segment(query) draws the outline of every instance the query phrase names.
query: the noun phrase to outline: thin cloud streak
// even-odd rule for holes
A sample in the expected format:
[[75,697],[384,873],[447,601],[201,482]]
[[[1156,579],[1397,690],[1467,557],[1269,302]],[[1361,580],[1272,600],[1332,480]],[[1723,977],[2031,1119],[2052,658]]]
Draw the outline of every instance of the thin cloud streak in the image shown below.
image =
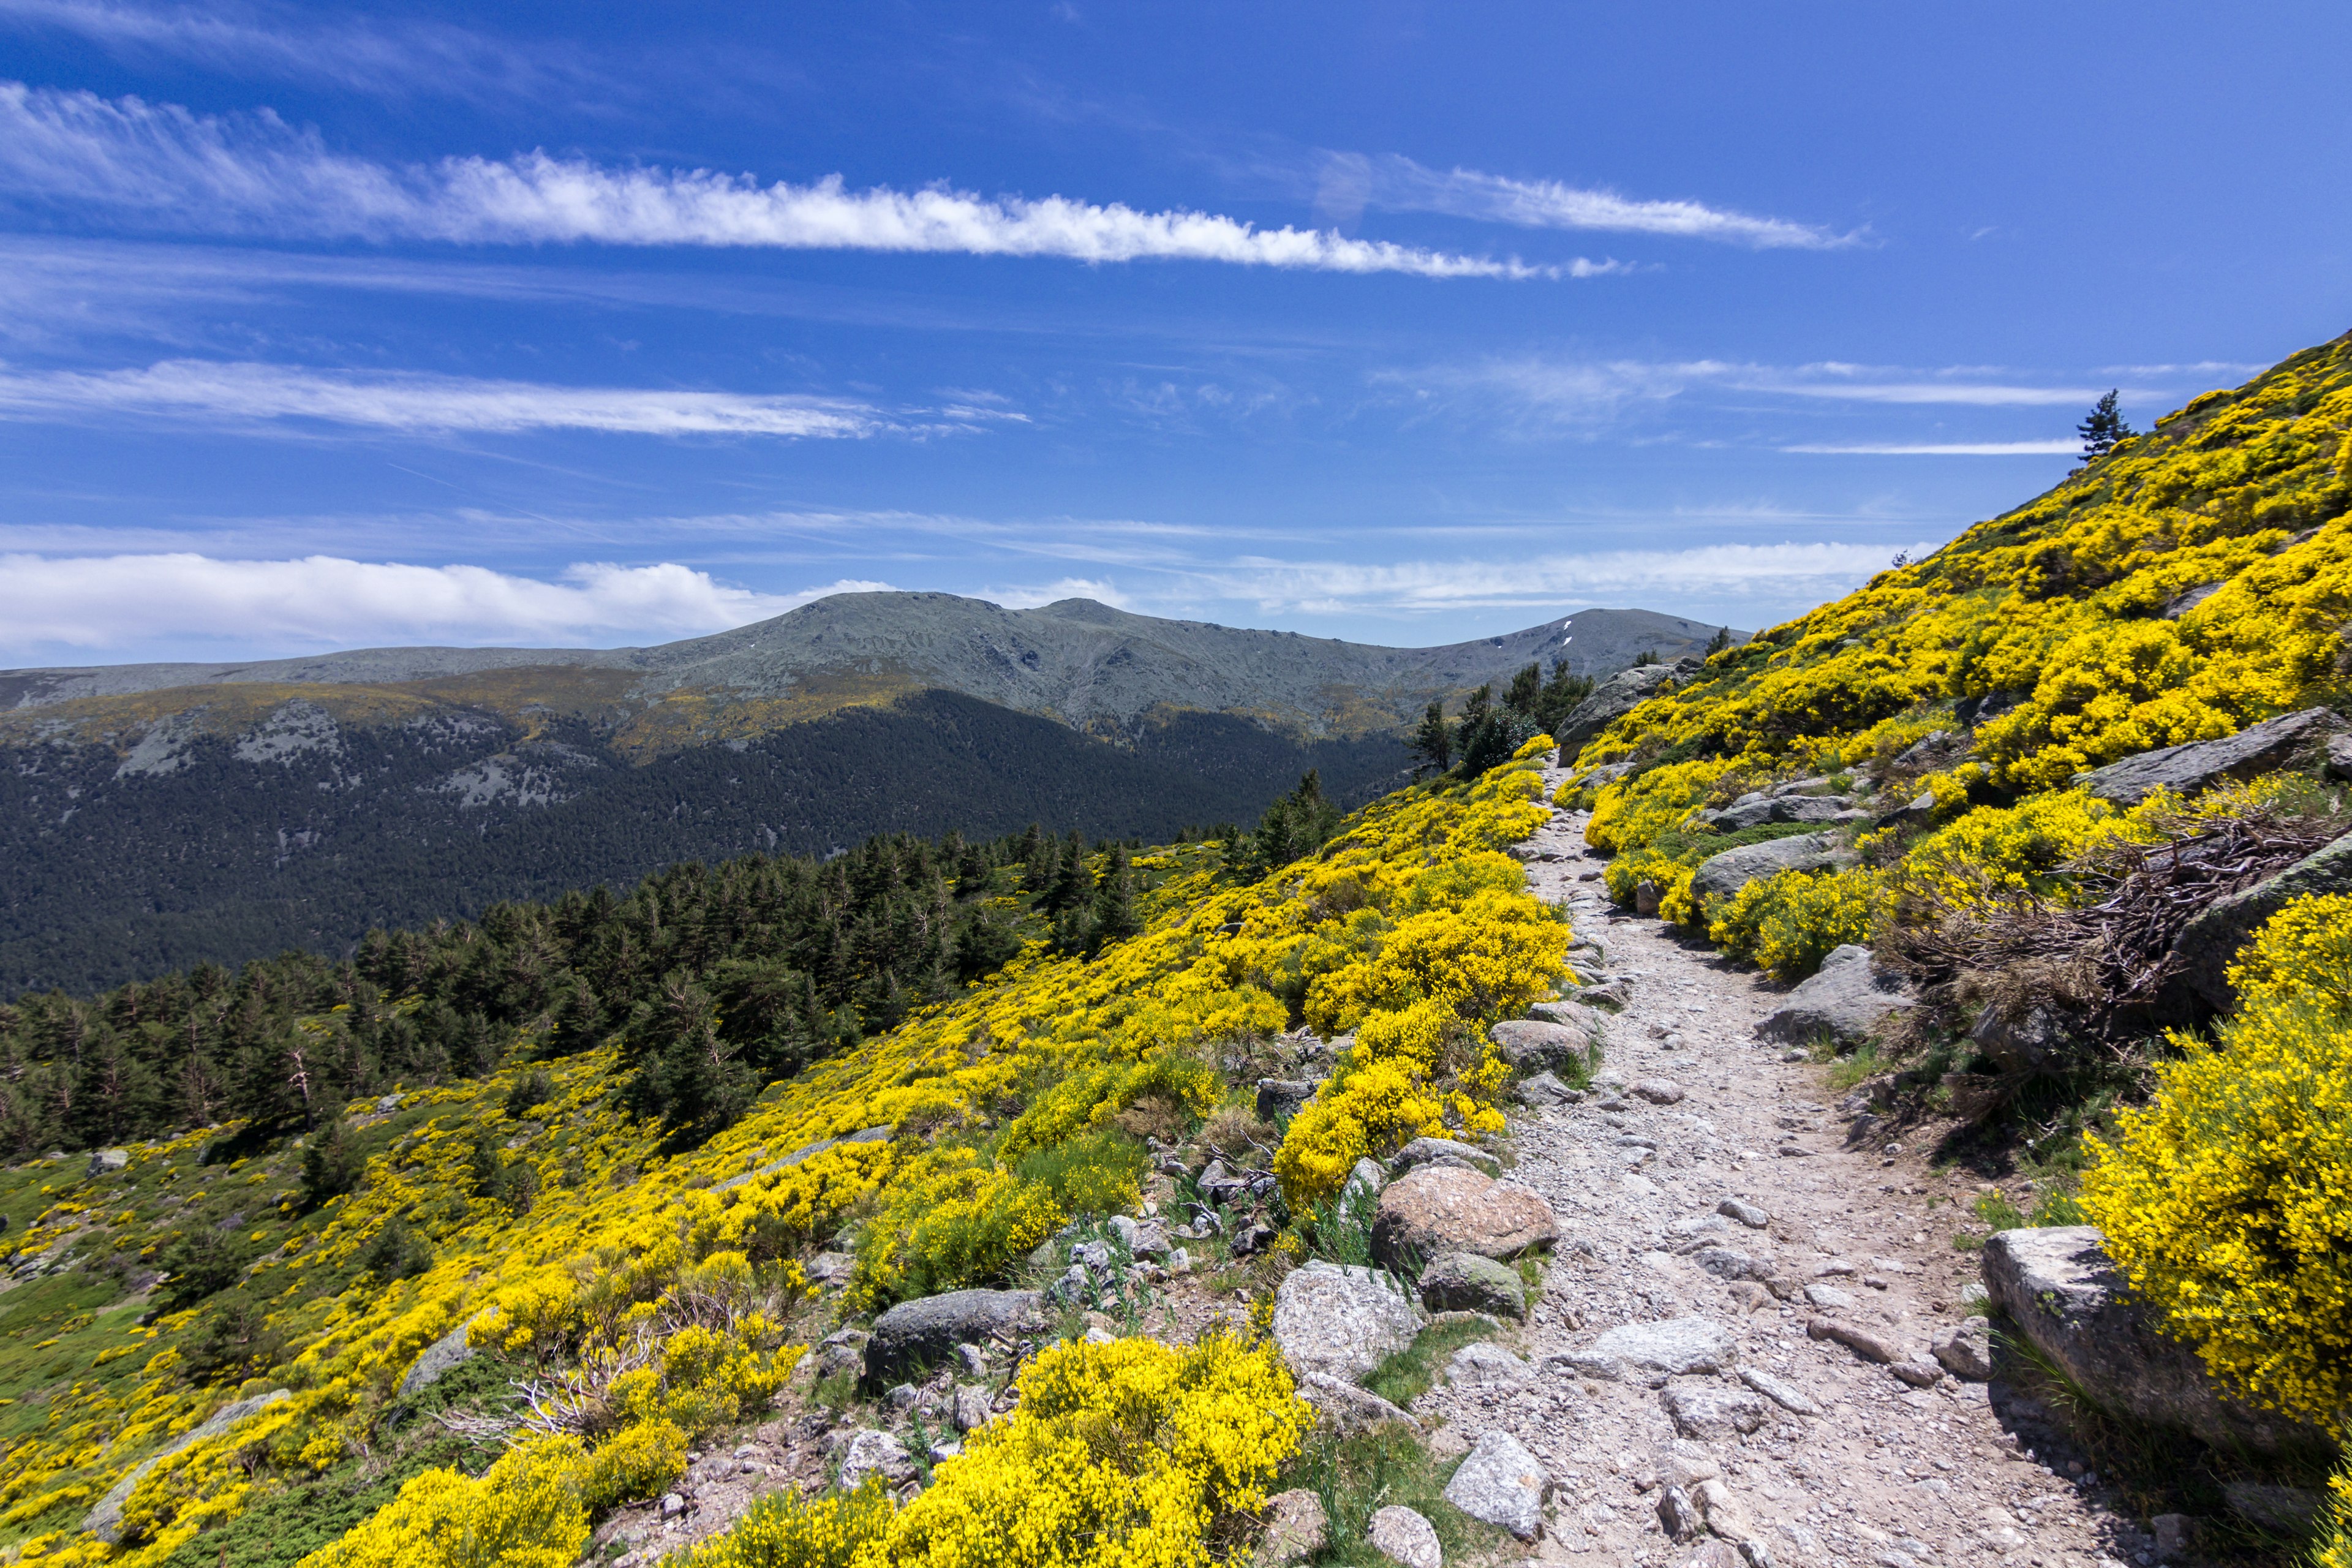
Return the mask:
[[600,563],[574,564],[551,583],[468,565],[422,566],[318,555],[289,560],[229,560],[176,552],[63,558],[24,554],[0,555],[0,649],[17,658],[48,649],[124,650],[171,641],[215,641],[254,652],[269,647],[315,648],[431,643],[527,646],[656,640],[710,633],[772,616],[831,593],[887,590],[887,583],[848,579],[793,593],[764,594],[723,584],[704,572],[672,563],[635,567]]
[[575,243],[848,250],[1066,258],[1095,264],[1178,258],[1289,269],[1517,280],[1594,277],[1623,269],[1615,261],[1539,264],[1451,253],[1292,227],[1266,230],[1228,216],[1187,209],[1151,212],[1052,196],[989,198],[940,185],[912,192],[879,187],[853,192],[838,174],[803,185],[699,170],[609,167],[534,152],[509,159],[458,157],[401,168],[330,152],[314,132],[295,129],[267,110],[236,119],[196,115],[183,107],[29,87],[0,82],[0,187],[51,203],[107,207],[181,230],[482,244]]
[[1779,449],[1790,454],[1917,456],[2044,456],[2078,454],[2082,448],[2079,439],[2029,441],[1963,443],[1814,444],[1784,446]]
[[1423,211],[1524,227],[1634,233],[1732,244],[1755,248],[1839,249],[1865,242],[1864,233],[1840,234],[1821,226],[1738,212],[1694,201],[1631,198],[1607,189],[1572,186],[1559,181],[1520,180],[1456,167],[1442,174],[1401,155],[1370,158],[1357,154],[1331,154],[1318,182],[1319,199],[1328,206],[1353,199],[1355,205],[1405,211]]
[[412,21],[387,26],[367,21],[322,23],[307,17],[273,17],[268,10],[236,6],[144,6],[94,0],[0,0],[0,24],[74,34],[122,58],[139,62],[170,59],[235,76],[328,83],[343,90],[386,98],[417,95],[509,100],[555,91],[610,99],[621,85],[583,65],[570,50],[541,41],[525,52],[459,26]]
[[[499,433],[566,429],[667,437],[741,436],[791,438],[849,438],[910,430],[868,405],[846,401],[655,389],[583,388],[410,373],[322,372],[278,365],[179,360],[139,369],[98,373],[0,374],[0,417],[50,419],[114,416],[159,417],[213,426],[314,422],[414,434]],[[1005,413],[964,409],[953,411],[954,428],[975,428],[972,418],[1004,419]]]

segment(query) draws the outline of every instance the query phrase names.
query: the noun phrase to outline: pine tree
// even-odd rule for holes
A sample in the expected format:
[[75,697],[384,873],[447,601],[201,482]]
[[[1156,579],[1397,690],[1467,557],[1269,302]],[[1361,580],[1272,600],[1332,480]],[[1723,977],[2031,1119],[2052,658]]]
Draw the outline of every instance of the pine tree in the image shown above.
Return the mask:
[[1538,703],[1535,717],[1541,731],[1557,737],[1567,726],[1570,714],[1592,694],[1596,683],[1589,677],[1573,674],[1565,657],[1555,660]]
[[1453,756],[1453,733],[1444,718],[1441,702],[1432,701],[1428,706],[1412,744],[1412,751],[1429,766],[1443,773],[1451,763]]
[[1514,675],[1504,699],[1504,707],[1533,720],[1537,715],[1542,686],[1540,667],[1531,662]]
[[1707,657],[1711,657],[1728,648],[1731,645],[1731,635],[1727,626],[1722,627],[1713,636],[1706,646],[1705,652]]
[[2084,457],[2086,461],[2094,461],[2105,456],[2122,441],[2137,434],[2122,418],[2118,406],[2118,390],[2112,389],[2097,402],[2091,413],[2077,427],[2084,443]]

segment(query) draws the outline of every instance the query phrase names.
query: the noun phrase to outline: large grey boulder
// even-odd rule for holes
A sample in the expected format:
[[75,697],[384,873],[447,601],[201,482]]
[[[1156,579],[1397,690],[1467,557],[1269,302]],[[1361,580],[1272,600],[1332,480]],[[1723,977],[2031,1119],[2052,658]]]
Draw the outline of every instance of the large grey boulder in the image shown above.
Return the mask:
[[238,1400],[222,1407],[203,1423],[137,1465],[104,1494],[82,1521],[81,1529],[110,1545],[121,1542],[121,1513],[135,1487],[163,1460],[197,1443],[221,1435],[263,1409],[291,1397],[289,1390],[278,1389],[267,1394]]
[[1982,1268],[1988,1296],[2021,1333],[2094,1400],[2112,1411],[2153,1425],[2186,1431],[2217,1447],[2277,1452],[2319,1447],[2327,1440],[2317,1429],[2273,1413],[2256,1411],[2223,1394],[2192,1349],[2158,1332],[2142,1308],[2126,1299],[2126,1287],[2105,1250],[2103,1234],[2094,1226],[2018,1228],[1997,1233],[1987,1241]]
[[985,1344],[993,1334],[1016,1334],[1043,1326],[1039,1292],[1021,1290],[967,1289],[903,1302],[887,1310],[875,1321],[864,1352],[864,1384],[870,1394],[918,1377],[933,1366],[955,1360],[960,1343]]
[[398,1397],[409,1397],[429,1387],[449,1371],[469,1359],[476,1353],[468,1342],[468,1326],[461,1323],[423,1351],[403,1377],[397,1390]]
[[1420,1329],[1420,1313],[1403,1284],[1373,1270],[1314,1260],[1291,1272],[1277,1289],[1272,1328],[1275,1342],[1295,1374],[1319,1373],[1354,1383],[1378,1367],[1387,1357],[1410,1347]]
[[1795,836],[1733,848],[1702,861],[1693,873],[1692,892],[1704,902],[1730,899],[1749,882],[1790,870],[1813,872],[1854,865],[1859,858],[1831,832]]
[[1526,1019],[1499,1022],[1491,1027],[1490,1036],[1499,1057],[1515,1069],[1530,1072],[1562,1069],[1585,1062],[1592,1034],[1570,1024],[1542,1020]]
[[1527,1448],[1507,1432],[1493,1429],[1483,1435],[1451,1479],[1444,1493],[1445,1500],[1465,1514],[1504,1530],[1522,1542],[1535,1542],[1542,1533],[1543,1506],[1551,1485],[1544,1467]]
[[2179,1012],[2190,998],[2207,1007],[2228,1012],[2236,1003],[2225,972],[2249,937],[2289,901],[2299,897],[2352,892],[2352,835],[2338,839],[2267,879],[2209,905],[2179,934],[2172,950],[2179,965],[2166,996],[2167,1011]]
[[97,1150],[91,1154],[86,1174],[90,1177],[117,1173],[126,1169],[130,1162],[130,1152],[121,1147]]
[[1436,1258],[1421,1275],[1418,1283],[1422,1304],[1432,1311],[1457,1310],[1480,1312],[1522,1321],[1528,1312],[1526,1287],[1516,1268],[1476,1254],[1454,1252]]
[[1318,1411],[1320,1423],[1343,1434],[1392,1423],[1419,1430],[1419,1423],[1408,1413],[1389,1401],[1354,1384],[1327,1373],[1310,1371],[1297,1375],[1297,1396]]
[[1558,1220],[1547,1201],[1528,1187],[1492,1179],[1477,1171],[1445,1165],[1423,1165],[1397,1179],[1381,1192],[1370,1236],[1374,1258],[1391,1269],[1410,1267],[1447,1253],[1465,1252],[1507,1260],[1559,1238]]
[[1706,816],[1704,820],[1718,831],[1730,832],[1772,824],[1822,824],[1864,819],[1869,814],[1856,810],[1850,797],[1832,795],[1780,795],[1765,797],[1747,796],[1727,807]]
[[2343,720],[2326,708],[2315,707],[2259,723],[2221,740],[2191,742],[2140,753],[2074,777],[2076,785],[2117,805],[2134,805],[2160,787],[2189,795],[2230,781],[2243,781],[2302,763],[2324,763],[2330,738],[2347,728]]
[[1626,668],[1602,683],[1570,714],[1554,738],[1560,743],[1563,755],[1570,756],[1610,725],[1654,695],[1674,678],[1674,667],[1660,664]]
[[1871,949],[1848,943],[1832,950],[1824,959],[1820,971],[1792,989],[1756,1027],[1759,1037],[1792,1045],[1807,1045],[1826,1039],[1842,1049],[1861,1045],[1877,1032],[1890,1014],[1916,1005],[1917,1000],[1902,979],[1875,968]]

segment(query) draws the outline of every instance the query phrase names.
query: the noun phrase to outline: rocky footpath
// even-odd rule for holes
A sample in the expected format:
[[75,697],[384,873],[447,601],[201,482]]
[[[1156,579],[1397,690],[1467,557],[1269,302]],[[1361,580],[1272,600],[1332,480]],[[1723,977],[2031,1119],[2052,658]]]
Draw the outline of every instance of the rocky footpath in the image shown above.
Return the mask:
[[[1544,1495],[1535,1559],[1595,1564],[2015,1564],[2073,1568],[2154,1562],[2159,1542],[2109,1509],[2099,1477],[2070,1464],[2046,1409],[1996,1381],[1975,1255],[1951,1247],[1974,1179],[1930,1172],[1917,1152],[1874,1139],[1866,1101],[1825,1091],[1822,1068],[1758,1028],[1790,1005],[1789,994],[1652,921],[1621,916],[1607,904],[1580,815],[1560,814],[1523,849],[1535,894],[1565,904],[1582,940],[1592,993],[1623,1000],[1601,1027],[1606,1061],[1591,1092],[1545,1094],[1516,1118],[1514,1184],[1545,1199],[1559,1219],[1554,1258],[1524,1326],[1464,1352],[1413,1411],[1441,1447],[1481,1457],[1523,1451],[1540,1468]],[[1881,993],[1859,953],[1800,1005],[1848,1028]]]

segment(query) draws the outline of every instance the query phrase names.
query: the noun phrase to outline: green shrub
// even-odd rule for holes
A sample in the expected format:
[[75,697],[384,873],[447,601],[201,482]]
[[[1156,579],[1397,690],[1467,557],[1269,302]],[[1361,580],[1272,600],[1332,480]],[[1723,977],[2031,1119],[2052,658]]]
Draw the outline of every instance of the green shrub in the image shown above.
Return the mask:
[[1106,1128],[1025,1155],[1015,1169],[1023,1183],[1044,1188],[1066,1215],[1074,1216],[1123,1212],[1134,1204],[1149,1160],[1141,1144],[1133,1136]]

